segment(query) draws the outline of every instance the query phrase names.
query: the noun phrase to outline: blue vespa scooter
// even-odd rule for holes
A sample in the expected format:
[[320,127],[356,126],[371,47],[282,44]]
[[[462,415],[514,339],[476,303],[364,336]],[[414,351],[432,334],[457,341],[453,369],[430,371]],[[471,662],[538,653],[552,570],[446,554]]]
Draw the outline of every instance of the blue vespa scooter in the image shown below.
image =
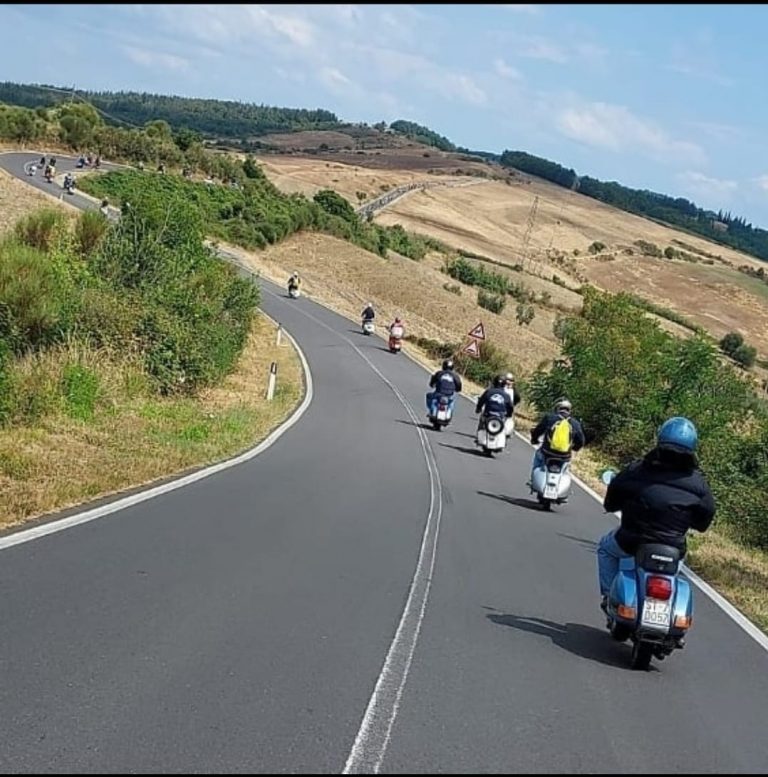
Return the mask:
[[[607,602],[607,627],[612,637],[619,642],[632,640],[631,668],[641,670],[647,670],[653,657],[662,660],[676,650],[684,647],[686,634],[692,623],[693,602],[690,583],[678,574],[683,553],[677,548],[656,542],[639,546],[635,557],[621,558],[619,571],[612,583]],[[603,473],[602,480],[607,485],[617,473],[609,470]]]

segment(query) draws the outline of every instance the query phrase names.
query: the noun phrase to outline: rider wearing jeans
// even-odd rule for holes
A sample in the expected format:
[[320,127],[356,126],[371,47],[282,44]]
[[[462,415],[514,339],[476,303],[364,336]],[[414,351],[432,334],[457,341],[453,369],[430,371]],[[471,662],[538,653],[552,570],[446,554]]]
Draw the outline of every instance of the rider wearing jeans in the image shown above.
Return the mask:
[[691,528],[703,533],[711,525],[715,512],[715,503],[708,484],[698,467],[695,451],[697,446],[697,431],[693,423],[686,418],[675,417],[666,421],[659,429],[656,446],[643,459],[635,461],[619,473],[609,484],[604,502],[605,511],[612,512],[621,511],[621,526],[601,537],[597,551],[601,606],[605,610],[611,585],[619,569],[621,558],[635,555],[640,544],[649,543],[660,543],[678,548],[685,556],[687,531]]
[[478,429],[482,426],[484,416],[489,415],[496,415],[503,419],[511,417],[513,413],[514,407],[513,401],[510,397],[504,390],[506,384],[506,380],[505,376],[496,376],[493,382],[493,386],[488,388],[478,399],[475,409],[475,413],[479,414],[484,411],[479,420]]
[[461,392],[462,388],[462,382],[460,376],[453,371],[454,364],[452,359],[445,359],[442,364],[442,369],[438,371],[431,377],[429,386],[436,390],[426,393],[426,400],[429,417],[436,416],[439,396],[443,395],[448,398],[449,406],[451,414],[455,403],[455,394]]

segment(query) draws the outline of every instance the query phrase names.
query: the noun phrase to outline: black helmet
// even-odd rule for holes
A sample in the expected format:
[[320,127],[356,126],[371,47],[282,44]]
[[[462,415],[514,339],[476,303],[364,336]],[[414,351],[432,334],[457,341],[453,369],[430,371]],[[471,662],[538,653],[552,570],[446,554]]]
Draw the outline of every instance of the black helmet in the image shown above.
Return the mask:
[[493,382],[494,387],[501,388],[505,387],[506,381],[506,377],[503,375],[498,375],[494,377]]
[[442,361],[442,369],[447,370],[452,370],[454,366],[454,363],[452,359],[448,358]]

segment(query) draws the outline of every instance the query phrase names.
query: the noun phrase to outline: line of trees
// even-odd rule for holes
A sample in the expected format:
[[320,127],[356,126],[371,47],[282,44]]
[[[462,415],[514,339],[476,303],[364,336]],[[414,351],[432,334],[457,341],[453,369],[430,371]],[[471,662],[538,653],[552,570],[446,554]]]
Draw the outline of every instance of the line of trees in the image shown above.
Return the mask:
[[582,194],[626,211],[657,220],[701,235],[712,241],[741,250],[768,261],[768,231],[751,225],[743,217],[735,217],[729,212],[704,210],[682,197],[676,198],[647,190],[632,189],[615,182],[607,182],[587,176],[578,176],[574,170],[551,161],[525,152],[505,150],[501,157],[500,164],[546,179],[565,188],[578,190]]
[[[78,91],[77,95],[108,115],[110,122],[141,126],[150,121],[163,120],[176,129],[184,128],[205,134],[228,137],[242,137],[278,132],[331,129],[342,126],[334,112],[322,109],[310,110],[278,107],[234,101],[181,97],[138,92]],[[0,84],[0,102],[30,108],[51,107],[74,100],[74,90],[63,87],[29,85],[4,82]]]
[[400,119],[395,121],[390,124],[390,129],[417,142],[449,152],[456,151],[456,146],[447,138],[433,131],[427,127],[416,123]]

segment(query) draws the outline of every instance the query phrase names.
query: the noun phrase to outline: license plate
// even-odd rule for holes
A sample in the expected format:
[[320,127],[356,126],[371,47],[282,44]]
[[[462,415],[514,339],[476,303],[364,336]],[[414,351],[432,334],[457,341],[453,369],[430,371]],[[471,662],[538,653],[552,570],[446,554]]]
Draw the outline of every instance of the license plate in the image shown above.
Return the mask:
[[448,411],[446,410],[439,409],[437,413],[437,419],[440,420],[447,420],[448,418]]
[[549,485],[545,487],[544,497],[548,499],[557,499],[557,486],[549,486]]
[[646,625],[669,628],[671,617],[671,606],[668,602],[652,599],[646,599],[644,603],[641,622]]

